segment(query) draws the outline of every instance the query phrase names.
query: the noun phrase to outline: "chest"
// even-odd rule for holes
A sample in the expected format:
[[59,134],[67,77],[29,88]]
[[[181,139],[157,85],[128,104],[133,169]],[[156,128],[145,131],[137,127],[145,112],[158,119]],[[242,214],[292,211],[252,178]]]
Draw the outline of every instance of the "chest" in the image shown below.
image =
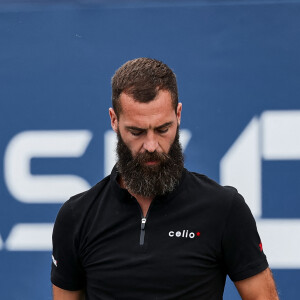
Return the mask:
[[220,262],[220,230],[216,230],[217,225],[212,216],[208,218],[201,216],[201,210],[183,209],[179,211],[166,206],[157,204],[151,205],[146,219],[144,219],[137,203],[132,203],[128,206],[114,210],[114,214],[108,213],[97,217],[85,234],[81,247],[81,258],[88,284],[100,289],[104,287],[109,291],[119,291],[120,295],[134,298],[133,295],[127,295],[128,291],[140,292],[139,297],[146,293],[157,295],[171,295],[177,290],[182,292],[191,286],[197,286],[204,285],[213,278],[217,278],[222,281],[224,277]]

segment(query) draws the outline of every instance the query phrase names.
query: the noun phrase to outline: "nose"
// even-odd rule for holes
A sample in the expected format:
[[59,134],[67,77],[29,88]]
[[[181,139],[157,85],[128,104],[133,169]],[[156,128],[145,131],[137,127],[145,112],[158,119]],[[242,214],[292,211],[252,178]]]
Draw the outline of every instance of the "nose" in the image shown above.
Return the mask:
[[143,145],[143,148],[149,152],[154,152],[158,147],[158,142],[156,138],[154,133],[150,131],[148,132],[147,133],[146,138]]

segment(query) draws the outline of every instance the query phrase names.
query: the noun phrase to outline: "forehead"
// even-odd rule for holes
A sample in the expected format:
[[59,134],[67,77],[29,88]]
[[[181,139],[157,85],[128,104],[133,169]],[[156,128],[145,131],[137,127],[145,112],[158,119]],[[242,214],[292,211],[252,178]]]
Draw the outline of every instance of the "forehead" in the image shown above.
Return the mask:
[[155,99],[147,103],[143,103],[136,101],[130,96],[122,92],[120,96],[121,112],[119,118],[119,122],[124,124],[124,126],[130,126],[134,125],[143,128],[149,128],[158,126],[166,122],[174,121],[176,118],[176,114],[174,109],[172,100],[170,92],[164,90],[160,90],[157,95]]

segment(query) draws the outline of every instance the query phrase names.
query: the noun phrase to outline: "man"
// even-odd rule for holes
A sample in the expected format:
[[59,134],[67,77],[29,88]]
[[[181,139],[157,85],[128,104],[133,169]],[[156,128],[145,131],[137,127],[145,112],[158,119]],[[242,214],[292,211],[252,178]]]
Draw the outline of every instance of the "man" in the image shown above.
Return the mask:
[[278,299],[275,286],[256,228],[255,222],[244,200],[234,188],[220,186],[203,175],[192,173],[184,169],[182,150],[179,141],[179,127],[181,118],[182,104],[178,102],[177,85],[175,75],[168,66],[157,60],[145,58],[140,58],[128,62],[117,70],[112,80],[112,98],[113,108],[108,109],[112,127],[118,137],[117,153],[118,161],[111,174],[89,190],[73,197],[63,205],[57,217],[53,233],[53,250],[52,279],[54,300],[105,299],[200,299],[214,300],[222,299],[226,274],[233,280],[242,298],[246,300],[273,300]]

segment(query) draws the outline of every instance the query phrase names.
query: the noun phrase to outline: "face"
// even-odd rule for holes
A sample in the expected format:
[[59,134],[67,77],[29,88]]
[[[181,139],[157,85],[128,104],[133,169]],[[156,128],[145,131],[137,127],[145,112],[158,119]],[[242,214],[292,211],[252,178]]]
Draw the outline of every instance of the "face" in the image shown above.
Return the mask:
[[180,102],[178,105],[176,114],[172,104],[172,100],[170,92],[164,90],[160,90],[157,96],[154,100],[147,103],[141,103],[136,101],[131,97],[122,92],[120,96],[120,102],[122,110],[118,119],[112,108],[109,110],[113,130],[120,133],[124,142],[128,146],[134,158],[138,153],[151,152],[168,153],[171,145],[175,138],[177,128],[180,124],[182,105]]
[[[164,194],[173,190],[180,179],[183,167],[183,157],[181,147],[179,141],[179,128],[181,109],[181,103],[176,114],[172,105],[171,98],[168,92],[162,91],[153,101],[146,104],[140,103],[135,101],[126,95],[125,99],[121,98],[122,111],[119,120],[114,119],[113,111],[110,111],[113,125],[117,126],[118,143],[117,147],[118,161],[117,165],[122,177],[123,182],[128,190],[135,194],[148,197]],[[128,100],[133,101],[135,105],[129,107],[126,103]],[[123,104],[125,108],[124,112]]]

